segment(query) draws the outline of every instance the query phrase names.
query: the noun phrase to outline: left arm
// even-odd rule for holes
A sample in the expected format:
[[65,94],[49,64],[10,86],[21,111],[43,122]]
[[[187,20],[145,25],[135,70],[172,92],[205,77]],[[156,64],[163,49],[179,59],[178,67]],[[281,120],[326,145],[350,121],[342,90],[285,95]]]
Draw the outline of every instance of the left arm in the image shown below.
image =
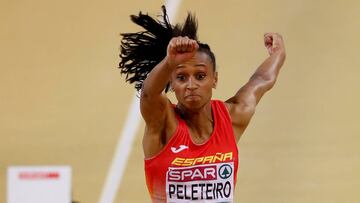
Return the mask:
[[248,125],[252,116],[255,112],[256,105],[258,104],[263,95],[273,87],[277,79],[280,69],[284,62],[286,56],[283,39],[281,35],[274,33],[267,33],[264,37],[265,46],[267,49],[270,55],[257,69],[246,84],[238,90],[236,94],[225,102],[229,111],[232,121],[234,131],[237,141],[239,140],[242,134]]

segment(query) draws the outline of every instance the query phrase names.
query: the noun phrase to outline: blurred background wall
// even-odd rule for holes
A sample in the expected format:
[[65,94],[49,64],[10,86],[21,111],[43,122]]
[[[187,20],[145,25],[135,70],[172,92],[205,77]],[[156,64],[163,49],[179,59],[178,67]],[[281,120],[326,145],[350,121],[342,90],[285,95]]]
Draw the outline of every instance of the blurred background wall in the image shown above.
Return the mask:
[[[263,43],[263,34],[268,31],[281,33],[286,41],[287,59],[275,87],[263,98],[251,123],[239,143],[240,153],[240,162],[235,202],[360,202],[360,172],[360,127],[359,123],[360,107],[359,77],[360,73],[359,47],[360,43],[360,2],[353,0],[344,1],[306,0],[241,1],[231,0],[223,1],[183,0],[177,10],[176,22],[182,22],[188,11],[196,12],[199,22],[199,39],[211,45],[217,57],[219,74],[219,83],[213,97],[225,100],[233,95],[248,79],[257,67],[267,56]],[[137,31],[141,29],[130,22],[129,15],[143,11],[153,15],[160,14],[160,6],[165,3],[159,0],[107,1],[94,0],[88,1],[0,0],[0,202],[5,202],[6,186],[6,168],[11,165],[70,165],[73,169],[73,198],[82,203],[91,203],[99,201],[104,185],[129,108],[135,93],[133,86],[125,83],[117,68],[120,39],[120,33]],[[116,202],[150,202],[145,183],[141,139],[145,124],[141,123],[136,136],[120,187],[116,194]]]

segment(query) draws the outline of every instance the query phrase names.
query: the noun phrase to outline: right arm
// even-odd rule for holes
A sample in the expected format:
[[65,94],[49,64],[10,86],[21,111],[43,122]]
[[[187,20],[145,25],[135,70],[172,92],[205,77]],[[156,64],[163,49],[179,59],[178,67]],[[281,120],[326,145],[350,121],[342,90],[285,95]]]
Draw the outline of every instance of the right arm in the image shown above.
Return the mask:
[[177,123],[173,109],[169,100],[163,90],[170,80],[170,76],[177,65],[191,58],[195,54],[198,47],[197,42],[186,37],[174,37],[169,43],[167,50],[167,55],[148,75],[143,84],[140,97],[140,108],[143,119],[144,118],[146,125],[143,140],[143,146],[145,158],[151,157],[158,153],[164,146],[168,137],[175,131]]
[[280,70],[285,60],[286,56],[284,44],[283,40],[281,35],[276,33],[266,33],[264,37],[265,46],[269,53],[269,57],[260,65],[252,76],[246,84],[238,90],[238,91],[233,97],[226,101],[229,109],[230,114],[232,119],[234,131],[236,135],[236,140],[238,141],[249,123],[251,118],[255,112],[256,107],[263,95],[273,87],[277,79]]

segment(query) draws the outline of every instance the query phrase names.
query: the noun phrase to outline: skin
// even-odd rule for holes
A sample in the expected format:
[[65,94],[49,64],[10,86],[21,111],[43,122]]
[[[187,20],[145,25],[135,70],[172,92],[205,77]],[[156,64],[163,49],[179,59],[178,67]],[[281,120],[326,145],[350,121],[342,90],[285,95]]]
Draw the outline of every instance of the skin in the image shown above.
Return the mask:
[[[198,46],[197,42],[186,37],[175,37],[169,43],[167,50],[167,55],[149,74],[144,83],[140,98],[140,109],[146,124],[143,140],[143,147],[145,158],[149,158],[159,153],[168,142],[175,131],[178,124],[175,114],[179,114],[186,122],[190,132],[191,137],[194,143],[201,144],[208,140],[213,130],[214,124],[211,109],[212,90],[216,87],[218,77],[209,56],[202,52],[198,52]],[[278,33],[266,33],[264,36],[264,42],[269,55],[264,61],[256,70],[247,83],[240,88],[234,96],[225,101],[225,105],[229,112],[232,122],[235,138],[238,141],[248,125],[262,96],[274,86],[281,67],[286,57],[283,39]],[[175,93],[178,103],[175,111],[172,104],[163,91],[168,81]]]

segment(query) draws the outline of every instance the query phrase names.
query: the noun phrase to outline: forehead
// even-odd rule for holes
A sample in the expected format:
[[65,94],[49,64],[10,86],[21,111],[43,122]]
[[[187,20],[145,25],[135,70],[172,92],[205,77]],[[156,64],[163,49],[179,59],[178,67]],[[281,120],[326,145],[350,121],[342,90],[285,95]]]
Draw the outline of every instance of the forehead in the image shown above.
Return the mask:
[[202,66],[212,68],[212,65],[210,57],[205,53],[204,52],[200,52],[198,51],[193,57],[184,63],[178,65],[177,68],[184,68],[188,66]]

